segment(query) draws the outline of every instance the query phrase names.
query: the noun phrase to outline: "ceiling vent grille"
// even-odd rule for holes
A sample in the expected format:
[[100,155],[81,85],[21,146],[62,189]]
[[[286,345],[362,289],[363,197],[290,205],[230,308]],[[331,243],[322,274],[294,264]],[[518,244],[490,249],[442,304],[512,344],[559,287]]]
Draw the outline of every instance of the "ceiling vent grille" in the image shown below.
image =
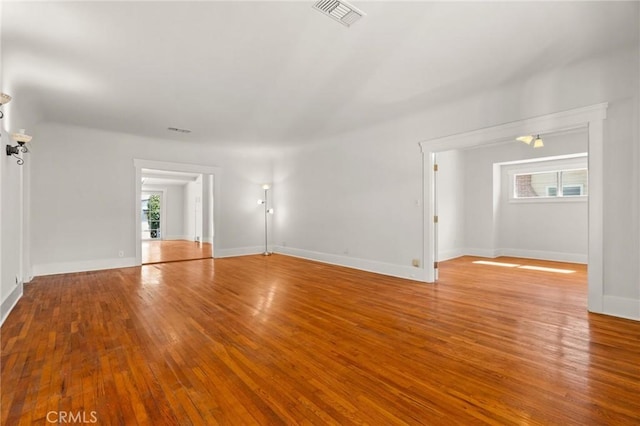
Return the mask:
[[167,130],[180,133],[191,133],[191,130],[178,128],[174,127],[168,127],[168,129]]
[[321,12],[348,27],[365,15],[364,13],[355,7],[343,1],[335,0],[320,0],[315,3],[313,7]]

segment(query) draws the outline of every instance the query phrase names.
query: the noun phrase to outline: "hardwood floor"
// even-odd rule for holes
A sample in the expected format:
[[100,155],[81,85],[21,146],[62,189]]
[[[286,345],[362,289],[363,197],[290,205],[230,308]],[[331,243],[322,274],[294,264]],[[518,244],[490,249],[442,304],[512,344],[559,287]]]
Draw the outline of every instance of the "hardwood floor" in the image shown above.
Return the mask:
[[180,240],[142,240],[142,264],[160,263],[178,261],[211,258],[212,254],[212,245],[209,243],[200,243],[192,241]]
[[502,261],[574,269],[576,273],[566,274],[475,264],[470,256],[442,263],[440,284],[429,285],[278,255],[159,264],[132,268],[36,278],[2,327],[1,424],[44,424],[62,413],[94,415],[98,424],[243,424],[528,424],[561,425],[640,424],[640,322],[586,313],[586,272],[584,266],[512,259]]

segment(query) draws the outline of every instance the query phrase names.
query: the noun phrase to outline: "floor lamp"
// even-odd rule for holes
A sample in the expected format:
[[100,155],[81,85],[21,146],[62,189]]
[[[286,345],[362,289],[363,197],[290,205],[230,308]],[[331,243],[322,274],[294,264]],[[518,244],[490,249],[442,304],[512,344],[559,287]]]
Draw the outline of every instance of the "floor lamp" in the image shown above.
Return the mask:
[[272,254],[268,251],[268,215],[274,212],[273,208],[268,208],[268,191],[270,188],[270,184],[263,184],[262,188],[264,191],[264,199],[258,200],[258,204],[262,204],[264,207],[264,246],[265,244],[263,255],[268,256]]

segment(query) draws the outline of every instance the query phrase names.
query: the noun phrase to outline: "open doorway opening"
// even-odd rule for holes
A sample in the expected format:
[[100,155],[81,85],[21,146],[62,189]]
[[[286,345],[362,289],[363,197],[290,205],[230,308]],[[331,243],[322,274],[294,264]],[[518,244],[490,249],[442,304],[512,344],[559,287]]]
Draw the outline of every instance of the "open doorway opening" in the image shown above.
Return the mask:
[[[588,260],[588,133],[586,128],[544,134],[544,146],[536,149],[515,140],[489,145],[434,153],[437,166],[434,197],[438,218],[434,255],[439,265],[438,280],[446,279],[444,274],[452,269],[442,268],[442,262],[467,255],[469,266],[481,273],[503,267],[511,268],[513,277],[518,278],[518,272],[535,270],[558,273],[572,273],[583,270]],[[585,291],[587,283],[585,274],[575,274],[581,278]],[[514,281],[514,290],[519,281]]]
[[212,199],[213,189],[208,183],[209,176],[202,173],[149,168],[140,168],[140,246],[141,264],[170,262],[211,258],[213,253],[212,226],[205,226],[205,218],[213,213],[209,206],[208,200]]
[[142,264],[210,258],[212,253],[212,242],[205,242],[203,236],[203,174],[154,169],[142,169],[141,186],[142,233],[141,238]]
[[604,312],[604,268],[603,255],[604,201],[603,169],[604,125],[608,105],[604,103],[586,107],[569,110],[444,137],[429,140],[420,143],[423,156],[424,182],[424,244],[423,249],[424,281],[432,283],[437,279],[437,265],[435,257],[435,213],[437,209],[434,198],[434,169],[436,153],[448,150],[486,146],[513,140],[520,135],[535,134],[545,134],[580,129],[586,129],[588,136],[589,171],[588,230],[588,311],[600,313]]

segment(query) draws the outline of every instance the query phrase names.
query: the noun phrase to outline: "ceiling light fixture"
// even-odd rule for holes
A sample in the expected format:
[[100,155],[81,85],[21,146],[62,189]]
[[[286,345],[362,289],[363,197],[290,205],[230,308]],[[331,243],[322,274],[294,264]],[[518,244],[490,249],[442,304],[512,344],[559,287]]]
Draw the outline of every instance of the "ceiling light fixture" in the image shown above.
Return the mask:
[[539,135],[538,135],[534,141],[534,143],[533,147],[535,148],[539,148],[544,147],[544,144],[542,139],[541,139]]
[[544,147],[544,144],[542,139],[539,134],[534,136],[532,135],[528,135],[517,137],[516,140],[525,143],[529,146],[533,141],[533,148],[539,148]]
[[16,146],[6,145],[6,152],[7,156],[12,156],[17,159],[17,165],[24,165],[24,160],[18,155],[21,153],[25,153],[29,152],[25,144],[31,141],[32,136],[26,134],[24,129],[20,129],[19,132],[11,134],[11,138],[19,145]]
[[365,15],[366,14],[352,5],[342,0],[319,0],[312,6],[317,10],[348,27]]

